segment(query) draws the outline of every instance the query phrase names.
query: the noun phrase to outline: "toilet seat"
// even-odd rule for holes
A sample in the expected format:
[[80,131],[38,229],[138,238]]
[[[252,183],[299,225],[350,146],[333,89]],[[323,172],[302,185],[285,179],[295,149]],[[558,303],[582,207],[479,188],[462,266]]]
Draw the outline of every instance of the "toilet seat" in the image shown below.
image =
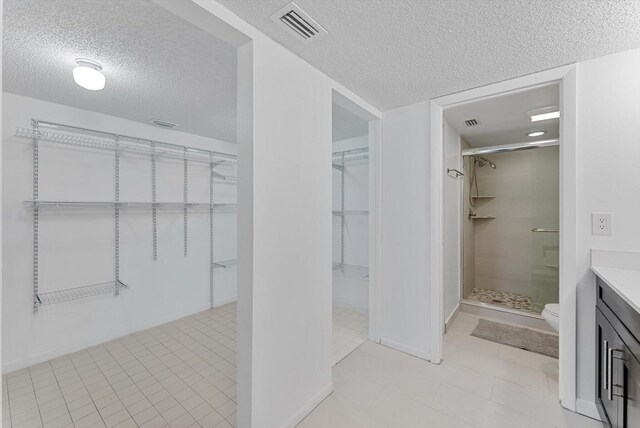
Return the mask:
[[544,309],[541,315],[547,322],[555,331],[559,331],[559,320],[560,304],[546,304]]
[[548,313],[550,315],[555,317],[559,317],[560,311],[560,305],[558,304],[546,304],[544,310],[544,312]]

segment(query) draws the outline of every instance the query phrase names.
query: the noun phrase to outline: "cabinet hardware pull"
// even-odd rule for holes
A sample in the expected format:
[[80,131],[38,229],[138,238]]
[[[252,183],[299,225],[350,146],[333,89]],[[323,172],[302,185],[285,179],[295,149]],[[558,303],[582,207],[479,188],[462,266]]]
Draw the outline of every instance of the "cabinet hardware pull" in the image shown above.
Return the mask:
[[[608,399],[613,401],[613,395],[621,396],[617,394],[613,394],[613,386],[619,386],[617,385],[613,385],[613,364],[614,352],[618,352],[622,353],[625,351],[613,348],[608,348],[608,357],[607,361],[608,371],[607,376],[608,378],[607,383],[609,387],[608,392]],[[623,359],[621,357],[614,357],[619,359]]]
[[613,400],[612,385],[612,356],[614,348],[610,348],[608,349],[607,362],[607,370],[608,400]]
[[620,388],[621,391],[622,389],[622,393],[613,392],[613,394],[614,396],[624,398],[624,389],[623,385],[613,384],[612,387],[612,391],[614,387],[616,388]]
[[603,374],[602,378],[603,382],[603,388],[606,392],[609,389],[608,384],[608,355],[607,357],[608,349],[608,340],[604,340],[603,343],[603,356],[602,360],[603,370],[602,372]]

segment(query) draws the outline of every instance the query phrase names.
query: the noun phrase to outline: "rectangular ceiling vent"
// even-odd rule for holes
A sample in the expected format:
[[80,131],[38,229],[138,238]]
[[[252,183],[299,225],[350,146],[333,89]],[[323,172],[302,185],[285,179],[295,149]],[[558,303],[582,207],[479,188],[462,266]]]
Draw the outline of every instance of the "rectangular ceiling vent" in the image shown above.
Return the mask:
[[292,2],[281,9],[272,15],[271,19],[300,41],[306,44],[316,40],[320,37],[327,34],[327,31],[305,12]]
[[470,127],[478,125],[478,123],[477,119],[468,119],[470,120],[465,120],[465,123],[467,127]]

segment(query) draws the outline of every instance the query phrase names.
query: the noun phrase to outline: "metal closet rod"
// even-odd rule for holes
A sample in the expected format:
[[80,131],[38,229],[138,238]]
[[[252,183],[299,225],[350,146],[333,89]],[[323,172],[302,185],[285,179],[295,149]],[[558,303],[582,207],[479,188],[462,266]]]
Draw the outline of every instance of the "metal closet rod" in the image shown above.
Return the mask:
[[543,140],[530,142],[521,142],[510,144],[469,149],[464,150],[461,152],[462,156],[469,156],[487,154],[508,152],[520,150],[526,150],[559,145],[559,139],[551,139],[547,140]]
[[175,150],[184,151],[185,147],[188,152],[206,155],[211,154],[215,156],[225,158],[233,161],[237,161],[237,156],[215,151],[183,146],[175,144],[119,134],[87,128],[40,120],[35,119],[36,126],[43,126],[48,128],[66,130],[73,132],[97,136],[105,136],[115,140],[115,139],[124,140],[145,145],[151,147],[162,147]]

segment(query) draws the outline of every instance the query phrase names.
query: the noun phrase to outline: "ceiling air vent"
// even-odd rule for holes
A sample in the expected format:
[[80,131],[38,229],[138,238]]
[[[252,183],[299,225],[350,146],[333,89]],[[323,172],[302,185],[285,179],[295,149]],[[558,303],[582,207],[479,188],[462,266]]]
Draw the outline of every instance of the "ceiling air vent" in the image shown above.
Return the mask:
[[309,43],[328,33],[328,32],[305,12],[292,2],[272,15],[271,19],[283,28],[289,33],[304,43]]
[[159,119],[152,119],[151,118],[150,123],[156,126],[163,128],[172,129],[178,126],[178,124],[173,123]]
[[470,120],[465,120],[465,123],[467,127],[470,127],[478,125],[478,123],[477,119],[468,119]]

